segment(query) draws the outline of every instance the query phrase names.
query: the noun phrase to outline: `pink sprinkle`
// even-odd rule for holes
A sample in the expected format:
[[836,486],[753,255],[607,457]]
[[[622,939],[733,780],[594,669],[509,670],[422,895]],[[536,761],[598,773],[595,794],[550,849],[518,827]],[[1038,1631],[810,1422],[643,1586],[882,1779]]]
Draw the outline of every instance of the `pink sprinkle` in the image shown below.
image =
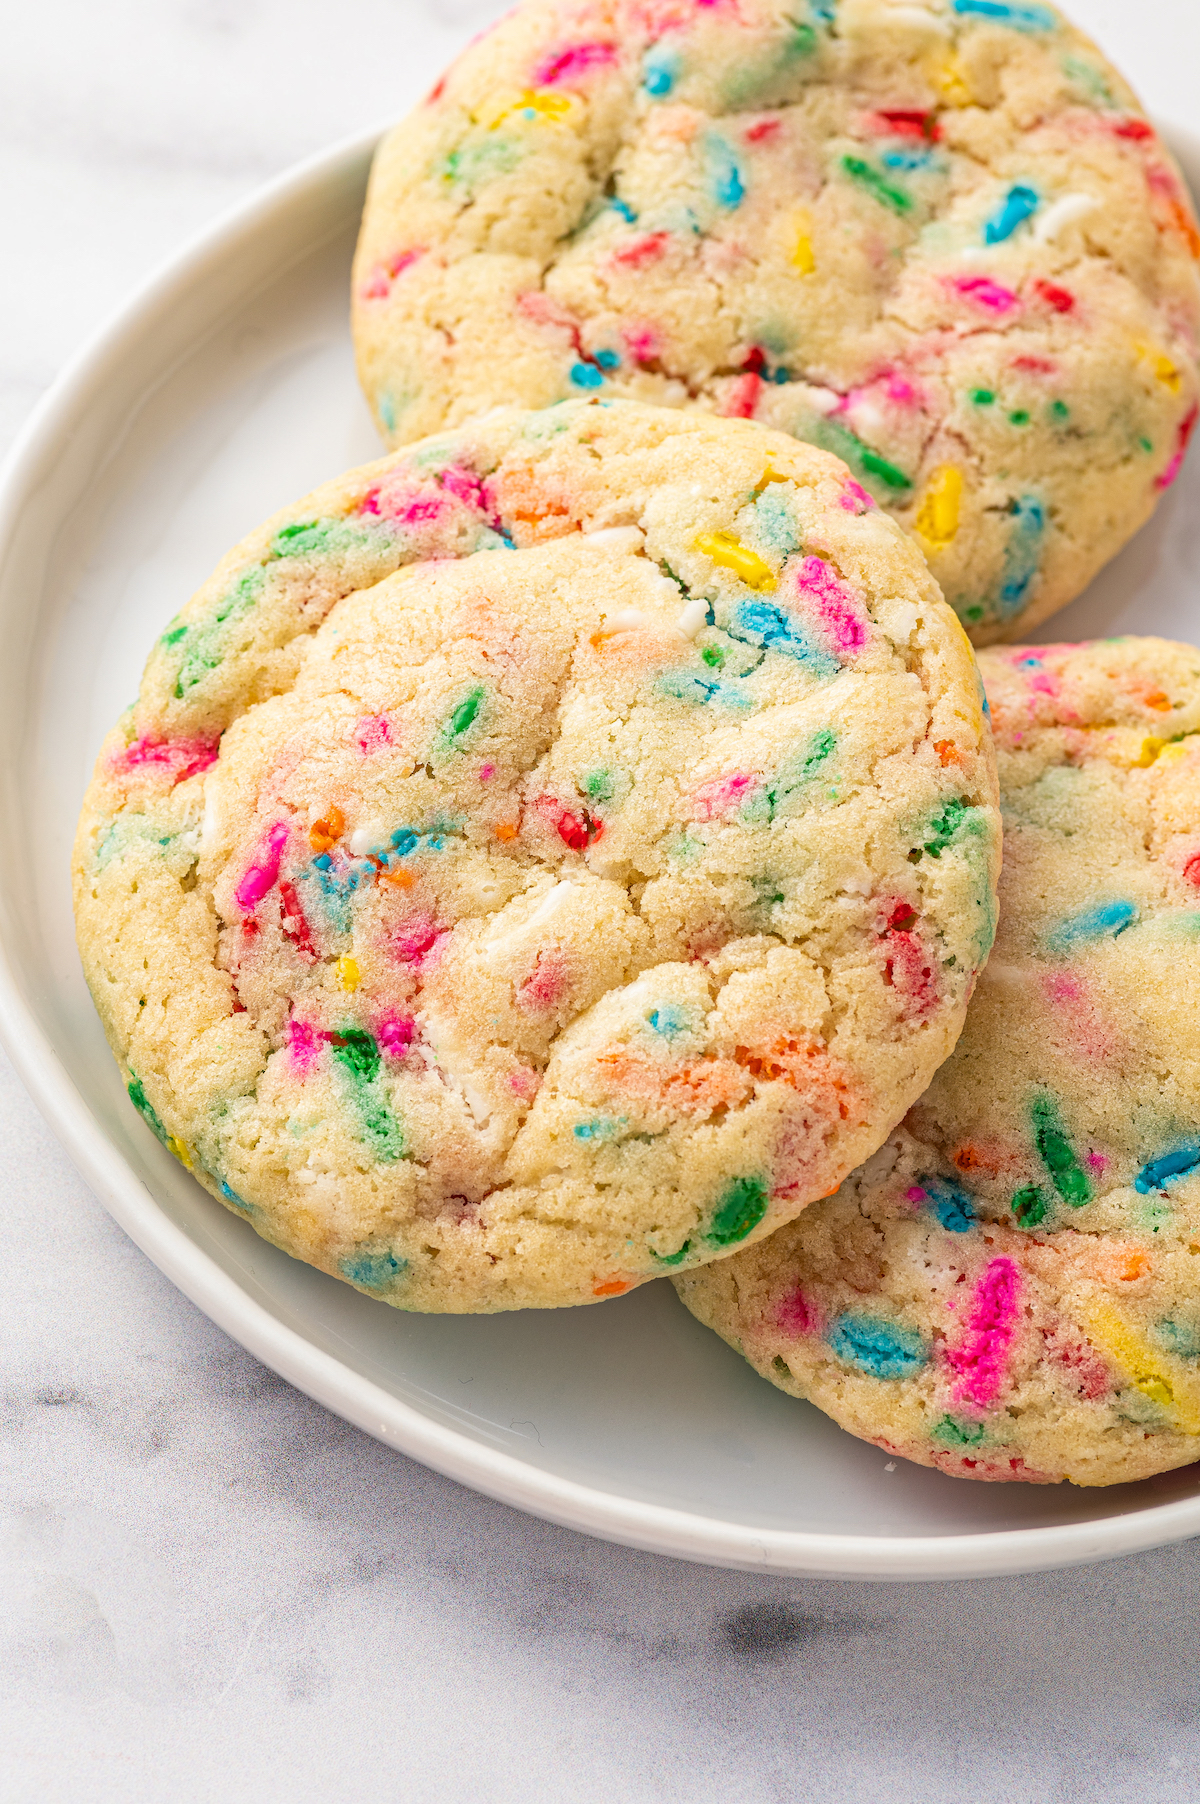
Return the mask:
[[780,129],[781,122],[778,118],[763,120],[748,128],[744,135],[747,142],[754,143],[759,142],[773,135]]
[[379,1026],[377,1034],[378,1044],[386,1056],[399,1060],[404,1058],[417,1035],[417,1024],[411,1017],[388,1015]]
[[839,499],[839,503],[843,509],[857,513],[869,510],[875,506],[874,498],[859,484],[853,478],[847,477],[843,484],[843,492]]
[[616,47],[610,43],[593,42],[573,46],[552,54],[537,70],[534,77],[534,85],[538,87],[566,82],[592,69],[610,65],[617,60]]
[[910,381],[905,377],[894,374],[887,379],[885,391],[889,399],[898,405],[907,406],[917,405],[919,401],[918,393]]
[[172,786],[210,767],[218,756],[219,742],[200,739],[161,740],[147,736],[133,742],[114,759],[114,765],[128,769],[149,768],[169,775]]
[[363,299],[384,299],[389,295],[393,282],[425,254],[425,247],[421,246],[399,252],[375,265],[362,289]]
[[1019,305],[1018,296],[982,275],[956,279],[952,285],[963,295],[994,312],[1006,312]]
[[698,788],[693,795],[694,818],[701,821],[710,821],[728,813],[744,799],[747,791],[757,786],[759,780],[755,775],[747,773],[734,773],[712,779]]
[[277,881],[282,854],[289,835],[289,827],[285,822],[278,822],[260,843],[254,858],[235,891],[235,902],[245,911],[252,911]]
[[815,1333],[818,1327],[818,1313],[800,1287],[796,1287],[779,1300],[775,1318],[778,1327],[786,1333],[798,1336]]
[[480,782],[487,782],[495,775],[496,767],[493,763],[489,763],[481,766],[478,776]]
[[984,1409],[995,1400],[1004,1382],[1005,1367],[1019,1318],[1022,1277],[1013,1261],[1003,1256],[990,1262],[975,1288],[962,1340],[954,1347],[945,1347],[944,1361],[959,1376],[953,1392],[955,1400]]
[[1178,447],[1173,457],[1156,481],[1156,487],[1163,491],[1172,485],[1180,472],[1189,443],[1196,426],[1200,409],[1194,406],[1180,425]]
[[1108,1157],[1090,1150],[1086,1156],[1086,1161],[1090,1169],[1098,1174],[1103,1174],[1110,1162]]
[[445,933],[431,917],[418,917],[404,922],[392,937],[392,946],[396,955],[402,962],[420,967]]
[[731,386],[723,411],[725,417],[749,419],[754,417],[763,384],[761,376],[755,372],[749,372],[737,378]]
[[363,755],[370,755],[393,743],[390,724],[387,715],[368,715],[360,719],[355,730],[356,741]]
[[392,485],[379,484],[368,492],[359,507],[360,514],[371,514],[381,518],[393,520],[399,524],[411,526],[436,520],[443,511],[445,504],[441,495],[429,496],[405,492],[398,481]]
[[807,556],[801,561],[797,577],[797,588],[803,598],[810,603],[821,626],[839,654],[845,656],[859,651],[867,641],[867,626],[858,597],[851,588],[835,575],[828,563],[815,556]]
[[520,1067],[510,1074],[510,1086],[514,1093],[524,1099],[528,1099],[537,1092],[541,1081],[539,1074],[533,1069],[526,1067]]
[[468,506],[480,512],[483,508],[482,480],[475,472],[461,466],[449,465],[439,472],[437,478],[440,488]]
[[611,261],[621,267],[638,268],[661,257],[669,246],[671,234],[665,230],[643,235],[620,246],[612,252]]
[[569,971],[563,953],[556,947],[538,953],[533,969],[517,990],[516,1000],[521,1007],[536,1011],[543,1011],[555,1006],[569,987]]
[[928,1194],[922,1187],[916,1186],[912,1186],[905,1192],[906,1200],[915,1204],[922,1204],[927,1198]]
[[288,1022],[287,1035],[288,1048],[294,1063],[301,1072],[307,1074],[320,1055],[328,1036],[309,1023],[297,1021],[294,1017]]
[[634,324],[626,324],[622,329],[622,335],[631,357],[638,363],[647,363],[657,357],[661,348],[661,342],[658,330],[648,323],[642,322]]

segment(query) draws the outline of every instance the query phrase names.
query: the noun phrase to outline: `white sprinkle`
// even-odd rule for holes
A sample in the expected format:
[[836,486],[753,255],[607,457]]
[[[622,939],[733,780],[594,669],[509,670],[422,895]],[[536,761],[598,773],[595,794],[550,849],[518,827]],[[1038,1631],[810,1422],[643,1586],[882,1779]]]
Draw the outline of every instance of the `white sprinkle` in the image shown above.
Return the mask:
[[805,388],[805,398],[815,411],[823,415],[830,415],[842,404],[842,396],[830,389],[810,385]]
[[884,415],[880,407],[872,401],[859,401],[852,409],[851,416],[855,429],[867,432],[881,430],[885,425]]
[[615,615],[605,617],[604,629],[608,634],[613,635],[642,628],[648,624],[647,616],[638,609],[630,608],[618,611]]
[[1036,242],[1053,242],[1064,228],[1096,210],[1100,203],[1096,197],[1083,193],[1067,193],[1045,210],[1034,229],[1033,236]]
[[383,825],[379,820],[365,822],[357,828],[349,840],[349,850],[353,856],[361,857],[374,845],[379,843],[383,836]]
[[204,792],[205,796],[205,804],[200,835],[200,849],[205,853],[216,844],[219,831],[219,817],[215,789],[215,785],[206,783]]
[[706,601],[694,599],[685,606],[678,618],[677,625],[683,636],[689,640],[694,639],[706,623],[708,610]]
[[618,550],[627,550],[635,553],[641,550],[644,543],[644,534],[641,528],[632,525],[598,529],[581,535],[588,544],[603,548]]
[[890,1461],[885,1464],[884,1471],[888,1473],[896,1472],[897,1467],[895,1461]]
[[918,623],[918,608],[913,602],[895,602],[888,612],[886,630],[897,645],[907,645]]

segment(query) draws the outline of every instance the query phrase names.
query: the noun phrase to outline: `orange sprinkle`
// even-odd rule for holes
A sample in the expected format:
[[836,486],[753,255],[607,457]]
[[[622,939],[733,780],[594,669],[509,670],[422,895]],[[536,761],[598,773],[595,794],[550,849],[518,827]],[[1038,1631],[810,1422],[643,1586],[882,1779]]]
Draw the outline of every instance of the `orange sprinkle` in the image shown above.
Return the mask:
[[953,740],[942,740],[935,743],[935,748],[943,767],[953,764],[963,764],[964,760],[961,753]]
[[593,1289],[593,1294],[598,1297],[620,1296],[633,1287],[633,1281],[619,1276],[615,1276],[598,1282]]
[[385,870],[380,873],[382,878],[399,889],[408,890],[414,886],[415,880],[413,873],[403,870],[390,871]]
[[310,845],[314,851],[320,853],[329,851],[345,831],[345,822],[343,814],[337,806],[333,805],[329,808],[325,817],[314,822],[309,831]]
[[1162,712],[1169,711],[1172,703],[1163,691],[1156,691],[1145,697],[1145,705],[1150,708]]
[[519,824],[509,823],[499,823],[494,829],[494,834],[497,839],[506,842],[516,838],[519,832]]

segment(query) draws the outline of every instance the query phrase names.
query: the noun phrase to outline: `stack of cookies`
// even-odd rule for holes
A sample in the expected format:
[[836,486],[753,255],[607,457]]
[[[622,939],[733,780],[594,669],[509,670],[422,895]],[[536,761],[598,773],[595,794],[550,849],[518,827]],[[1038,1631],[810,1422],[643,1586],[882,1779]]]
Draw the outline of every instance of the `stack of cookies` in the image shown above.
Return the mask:
[[1119,550],[1177,476],[1197,414],[1200,238],[1179,173],[1117,72],[1046,4],[970,0],[527,0],[464,56],[378,151],[352,282],[360,376],[391,453],[325,485],[242,541],[165,629],[97,764],[76,840],[76,915],[84,970],[135,1108],[203,1186],[285,1251],[405,1310],[482,1311],[592,1303],[668,1274],[685,1303],[775,1383],[887,1450],[964,1477],[1105,1485],[1200,1458],[1200,1065],[1187,1024],[1200,1002],[1200,651],[1148,638],[1012,649]]

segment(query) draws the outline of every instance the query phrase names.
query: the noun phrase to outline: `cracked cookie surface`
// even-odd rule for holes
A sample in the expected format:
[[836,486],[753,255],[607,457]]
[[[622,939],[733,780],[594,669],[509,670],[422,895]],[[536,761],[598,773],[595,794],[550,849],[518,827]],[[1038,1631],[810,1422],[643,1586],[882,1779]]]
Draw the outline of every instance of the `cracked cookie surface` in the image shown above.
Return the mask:
[[982,654],[997,740],[1005,834],[999,933],[955,1052],[900,1129],[840,1191],[763,1245],[678,1284],[685,1303],[782,1389],[810,1399],[852,1432],[904,1457],[968,1478],[1095,1485],[1138,1480],[1200,1458],[1200,1068],[1194,1023],[1200,1000],[1200,651],[1153,638]]
[[970,648],[913,546],[830,456],[753,425],[615,401],[496,415],[330,483],[244,541],[165,632],[149,661],[139,700],[102,749],[76,841],[77,921],[85,971],[134,1104],[197,1178],[281,1247],[405,1308],[460,1311],[586,1302],[715,1257],[787,1220],[876,1148],[952,1047],[992,932],[999,829],[994,770]]
[[383,142],[373,172],[354,275],[355,333],[362,381],[388,442],[397,444],[507,401],[532,406],[590,392],[755,418],[833,451],[920,543],[947,597],[978,644],[1018,635],[1071,599],[1146,519],[1177,472],[1196,417],[1200,239],[1179,173],[1118,73],[1048,6],[985,0],[807,0],[694,6],[668,0],[529,0],[462,56],[429,98]]

